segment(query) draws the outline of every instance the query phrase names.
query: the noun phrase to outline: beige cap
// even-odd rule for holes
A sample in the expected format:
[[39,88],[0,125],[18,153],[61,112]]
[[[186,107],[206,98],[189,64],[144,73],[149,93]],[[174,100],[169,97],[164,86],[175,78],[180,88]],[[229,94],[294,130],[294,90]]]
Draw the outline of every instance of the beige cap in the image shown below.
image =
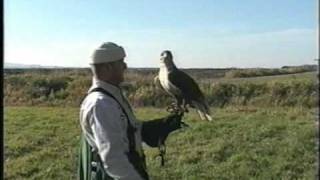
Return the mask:
[[95,50],[92,56],[90,64],[95,64],[106,63],[115,61],[123,59],[126,55],[124,49],[116,44],[111,42],[105,42],[107,43],[103,43],[99,48]]

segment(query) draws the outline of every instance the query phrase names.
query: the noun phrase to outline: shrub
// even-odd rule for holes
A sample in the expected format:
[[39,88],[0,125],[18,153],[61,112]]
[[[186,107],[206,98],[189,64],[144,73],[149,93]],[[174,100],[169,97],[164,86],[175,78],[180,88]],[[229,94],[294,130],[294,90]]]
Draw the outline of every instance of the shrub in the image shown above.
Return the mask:
[[239,69],[231,70],[225,73],[225,77],[228,78],[242,78],[251,77],[268,76],[286,74],[290,74],[306,72],[314,71],[316,70],[315,68],[311,68],[308,66],[301,66],[297,67],[290,67],[279,69],[269,69],[261,68],[243,69]]
[[[203,74],[199,73],[203,78],[194,77],[197,81],[207,101],[210,106],[221,107],[228,105],[236,105],[275,106],[300,106],[315,107],[316,103],[317,83],[310,79],[302,80],[296,77],[286,80],[276,79],[272,81],[253,81],[241,82],[223,81],[212,83],[214,79],[207,79],[210,74]],[[35,71],[37,72],[27,71],[24,73],[19,71],[19,74],[7,74],[4,78],[4,92],[5,96],[4,100],[6,105],[47,105],[62,106],[69,105],[78,107],[91,85],[92,80],[90,75],[88,69],[83,70],[57,71]],[[175,99],[169,95],[161,88],[155,85],[153,81],[156,72],[147,70],[146,72],[141,70],[137,71],[129,71],[126,76],[129,80],[121,85],[124,93],[134,106],[147,106],[164,107],[171,103]],[[236,74],[243,76],[262,75],[278,73],[284,69],[252,69],[247,71],[235,70],[229,71],[229,76]],[[195,69],[188,73],[197,74]]]

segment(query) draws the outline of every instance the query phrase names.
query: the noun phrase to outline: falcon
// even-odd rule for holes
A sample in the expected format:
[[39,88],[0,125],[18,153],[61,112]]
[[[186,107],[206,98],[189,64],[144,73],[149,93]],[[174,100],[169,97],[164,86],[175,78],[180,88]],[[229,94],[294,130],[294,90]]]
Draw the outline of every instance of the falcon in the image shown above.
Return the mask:
[[188,113],[187,105],[195,109],[198,113],[201,119],[204,120],[210,121],[213,119],[210,115],[210,111],[207,103],[205,100],[204,96],[196,82],[187,74],[177,68],[173,61],[173,57],[171,51],[166,50],[161,53],[159,75],[155,77],[154,81],[159,83],[164,90],[169,94],[175,98],[176,98],[176,104],[178,108]]

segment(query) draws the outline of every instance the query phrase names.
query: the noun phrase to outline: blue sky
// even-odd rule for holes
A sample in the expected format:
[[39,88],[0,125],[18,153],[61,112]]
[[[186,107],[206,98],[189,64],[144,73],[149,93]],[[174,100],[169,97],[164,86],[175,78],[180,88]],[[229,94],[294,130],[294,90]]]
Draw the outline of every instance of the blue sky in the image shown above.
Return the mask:
[[88,1],[82,0],[70,0],[66,1],[58,0],[4,0],[5,62],[61,66],[87,67],[93,50],[104,42],[111,41],[123,46],[128,54],[126,61],[130,67],[158,67],[160,51],[168,49],[172,51],[178,67],[189,68],[215,68],[238,67],[279,67],[287,65],[315,64],[314,59],[318,56],[317,27],[317,0],[271,0],[267,1],[257,0],[245,0],[241,1],[229,0],[220,1],[216,0],[200,0],[196,1],[186,0],[139,1],[95,0]]

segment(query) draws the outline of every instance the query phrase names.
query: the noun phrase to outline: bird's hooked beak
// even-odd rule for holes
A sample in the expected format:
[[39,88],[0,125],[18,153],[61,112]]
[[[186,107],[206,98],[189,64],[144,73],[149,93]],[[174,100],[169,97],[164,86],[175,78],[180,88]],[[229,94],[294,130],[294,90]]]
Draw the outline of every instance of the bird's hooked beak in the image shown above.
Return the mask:
[[166,50],[161,53],[160,62],[163,63],[167,64],[168,62],[172,61],[172,55],[171,51],[167,50]]

